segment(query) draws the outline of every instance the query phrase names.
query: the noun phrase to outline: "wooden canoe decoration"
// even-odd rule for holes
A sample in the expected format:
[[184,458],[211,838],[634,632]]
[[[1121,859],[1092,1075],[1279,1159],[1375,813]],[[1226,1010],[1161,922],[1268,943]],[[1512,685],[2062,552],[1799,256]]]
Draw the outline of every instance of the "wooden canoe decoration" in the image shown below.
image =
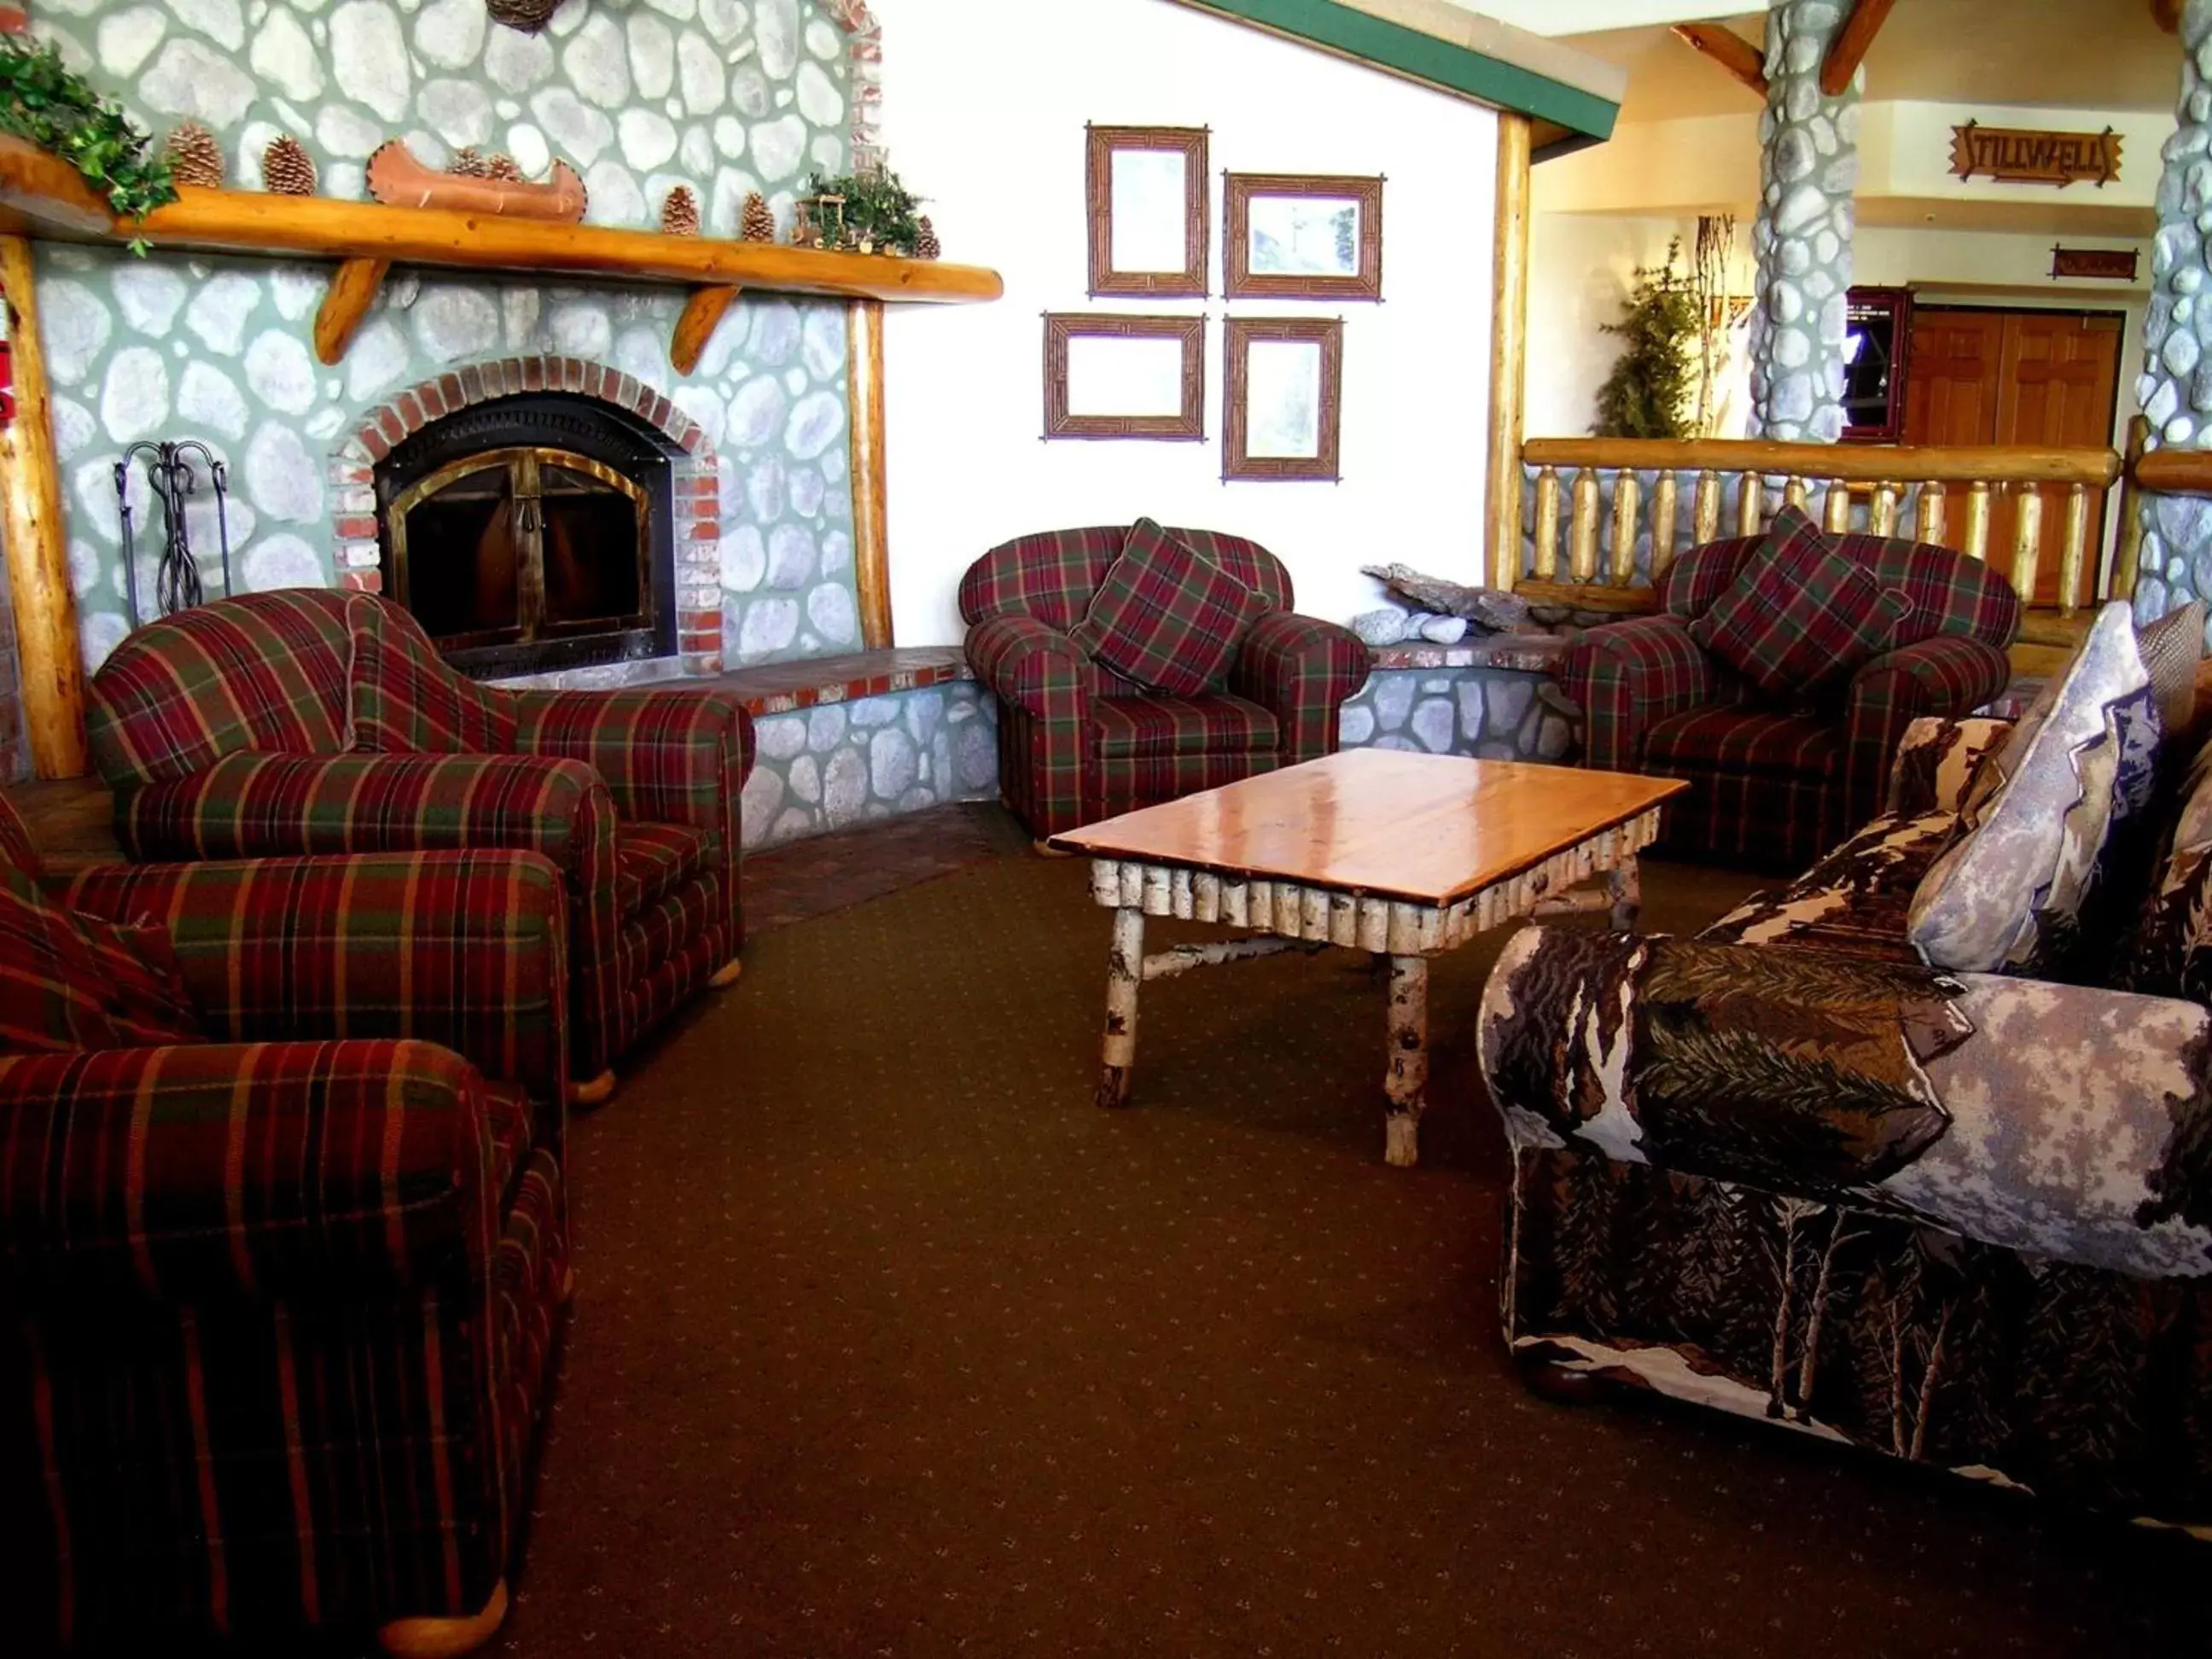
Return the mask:
[[580,220],[587,206],[584,181],[565,161],[554,161],[550,179],[543,183],[445,173],[428,167],[410,155],[401,140],[391,140],[376,150],[367,165],[367,180],[373,198],[382,204],[412,208],[431,208],[573,223]]

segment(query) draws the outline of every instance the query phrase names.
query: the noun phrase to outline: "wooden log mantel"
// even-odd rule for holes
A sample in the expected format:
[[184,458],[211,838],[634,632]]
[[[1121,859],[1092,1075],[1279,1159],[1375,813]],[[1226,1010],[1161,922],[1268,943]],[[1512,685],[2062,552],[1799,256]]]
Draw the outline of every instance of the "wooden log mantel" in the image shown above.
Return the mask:
[[377,289],[368,279],[395,264],[681,286],[695,290],[727,289],[897,302],[958,304],[995,301],[1004,290],[997,271],[961,264],[504,216],[493,214],[180,185],[179,199],[137,221],[118,221],[67,162],[20,141],[0,137],[0,232],[53,240],[125,242],[141,236],[162,249],[234,254],[286,254],[338,262],[349,280],[334,285],[317,327],[317,344],[335,362]]

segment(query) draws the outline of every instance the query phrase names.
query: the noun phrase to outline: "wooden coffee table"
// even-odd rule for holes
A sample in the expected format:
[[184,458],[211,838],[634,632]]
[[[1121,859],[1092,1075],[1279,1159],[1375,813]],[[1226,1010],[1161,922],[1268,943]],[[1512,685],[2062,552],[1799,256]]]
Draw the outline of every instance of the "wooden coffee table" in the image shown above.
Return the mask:
[[[1682,781],[1536,764],[1358,749],[1253,777],[1051,837],[1051,846],[1091,855],[1093,897],[1115,911],[1098,1103],[1126,1104],[1134,1057],[1139,985],[1144,981],[1306,945],[1339,945],[1389,957],[1386,1160],[1395,1165],[1413,1165],[1427,1079],[1427,960],[1493,927],[1535,913],[1609,908],[1615,927],[1632,927],[1639,900],[1636,854],[1657,836],[1660,804],[1688,787]],[[1273,937],[1182,945],[1148,957],[1143,950],[1146,917],[1167,916],[1225,925]],[[1571,894],[1568,890],[1600,876],[1604,888]]]

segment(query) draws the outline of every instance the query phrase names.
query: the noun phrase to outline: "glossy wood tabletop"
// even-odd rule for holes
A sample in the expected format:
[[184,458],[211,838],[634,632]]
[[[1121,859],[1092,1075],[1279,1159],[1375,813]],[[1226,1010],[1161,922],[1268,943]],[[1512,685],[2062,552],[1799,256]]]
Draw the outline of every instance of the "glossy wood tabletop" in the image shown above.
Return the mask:
[[1261,775],[1053,836],[1051,845],[1100,857],[1148,861],[1445,903],[1451,902],[1648,811],[1688,787],[1682,781],[1524,763],[1474,759],[1363,748]]

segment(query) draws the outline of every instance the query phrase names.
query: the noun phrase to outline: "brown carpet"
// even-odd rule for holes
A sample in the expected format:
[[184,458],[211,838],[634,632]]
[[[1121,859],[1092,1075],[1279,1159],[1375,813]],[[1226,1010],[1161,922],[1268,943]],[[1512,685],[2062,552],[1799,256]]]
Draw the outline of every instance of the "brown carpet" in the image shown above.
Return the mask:
[[[1493,1311],[1504,1150],[1473,1071],[1471,1020],[1495,939],[1444,959],[1434,976],[1438,1064],[1419,1170],[1381,1164],[1382,994],[1360,958],[1340,951],[1211,969],[1146,988],[1133,1107],[1111,1115],[1090,1104],[1107,931],[1079,863],[1006,856],[758,939],[738,991],[706,1003],[573,1139],[580,1294],[514,1613],[493,1650],[530,1656],[819,1655],[1968,1655],[2194,1652],[2206,1555],[2188,1547],[1686,1408],[1550,1405],[1525,1393],[1502,1351]],[[1735,877],[1651,866],[1647,926],[1694,927],[1747,888]]]

